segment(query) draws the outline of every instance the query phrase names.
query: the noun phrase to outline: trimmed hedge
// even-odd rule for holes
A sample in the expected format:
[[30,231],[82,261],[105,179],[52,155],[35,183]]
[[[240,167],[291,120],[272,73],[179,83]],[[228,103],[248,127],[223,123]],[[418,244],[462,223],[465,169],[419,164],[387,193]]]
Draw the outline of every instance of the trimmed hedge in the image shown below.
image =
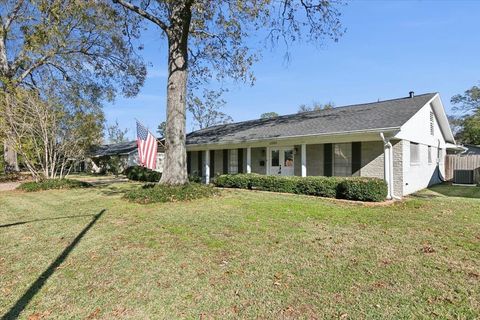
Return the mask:
[[367,201],[380,202],[385,200],[388,193],[388,189],[386,184],[384,180],[379,179],[369,178],[352,178],[350,179],[346,179],[341,182],[338,187],[339,188],[339,192],[342,198],[350,200]]
[[159,181],[161,177],[161,173],[156,171],[151,170],[141,166],[132,166],[125,169],[125,174],[129,180],[148,182],[157,182]]
[[16,188],[28,192],[32,192],[44,190],[55,189],[64,189],[83,188],[90,187],[91,184],[82,181],[67,179],[48,179],[36,182],[35,181],[22,183]]
[[212,180],[217,187],[250,189],[268,191],[311,195],[325,197],[364,201],[384,201],[387,195],[387,185],[383,180],[375,178],[355,177],[342,178],[338,177],[292,177],[270,176],[255,174],[238,174],[234,175],[221,175]]
[[130,201],[145,204],[152,203],[185,201],[214,196],[218,192],[211,186],[194,183],[178,186],[172,186],[157,184],[147,184],[138,189],[127,192],[124,196],[124,198]]

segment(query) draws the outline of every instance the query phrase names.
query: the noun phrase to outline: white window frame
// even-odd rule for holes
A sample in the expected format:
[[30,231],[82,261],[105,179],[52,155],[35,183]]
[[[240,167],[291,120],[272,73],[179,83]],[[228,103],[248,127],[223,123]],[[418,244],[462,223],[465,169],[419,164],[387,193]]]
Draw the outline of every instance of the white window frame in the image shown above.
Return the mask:
[[[347,177],[352,176],[352,143],[335,143],[333,144],[332,161],[332,175],[335,176],[343,176]],[[347,154],[343,154],[346,156],[347,161],[347,165],[342,165],[341,167],[345,168],[347,168],[347,170],[344,175],[337,175],[336,170],[336,169],[340,168],[340,166],[336,165],[336,154],[337,148],[341,148],[342,146],[347,147]]]
[[[420,164],[420,144],[412,142],[410,142],[410,166],[416,166]],[[416,149],[415,151],[416,159],[415,159],[412,157],[414,153],[413,151],[412,153],[412,148],[414,145]]]
[[230,174],[234,174],[238,173],[238,149],[231,149],[229,150],[228,165],[228,173]]

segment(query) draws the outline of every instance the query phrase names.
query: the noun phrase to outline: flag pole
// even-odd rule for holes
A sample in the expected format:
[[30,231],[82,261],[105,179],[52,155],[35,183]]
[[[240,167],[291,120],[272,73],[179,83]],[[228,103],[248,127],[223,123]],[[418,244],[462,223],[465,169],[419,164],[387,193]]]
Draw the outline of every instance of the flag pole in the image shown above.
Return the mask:
[[134,118],[136,121],[138,123],[148,132],[153,136],[156,140],[164,149],[165,151],[166,147],[155,135],[151,133],[149,129],[144,126],[137,118]]

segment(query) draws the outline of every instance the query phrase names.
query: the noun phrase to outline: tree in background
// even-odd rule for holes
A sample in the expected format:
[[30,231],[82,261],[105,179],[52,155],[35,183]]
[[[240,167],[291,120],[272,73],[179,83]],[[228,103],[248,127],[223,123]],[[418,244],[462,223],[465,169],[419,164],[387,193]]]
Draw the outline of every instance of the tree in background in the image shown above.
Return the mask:
[[75,107],[65,105],[54,95],[46,98],[42,97],[36,90],[29,90],[17,89],[14,94],[1,93],[4,102],[3,107],[5,112],[2,130],[8,132],[7,142],[17,150],[23,162],[32,175],[37,181],[46,178],[62,178],[68,174],[74,162],[85,159],[92,145],[97,144],[102,140],[103,114],[97,110],[86,112]]
[[187,99],[187,92],[194,92],[201,86],[213,80],[222,84],[225,78],[252,83],[254,78],[250,67],[259,58],[248,38],[258,36],[259,32],[265,32],[267,44],[274,45],[280,43],[288,48],[290,44],[298,40],[321,42],[328,38],[337,40],[344,31],[339,20],[340,14],[337,8],[340,1],[332,0],[273,1],[267,0],[251,1],[167,0],[148,1],[138,0],[111,0],[118,4],[117,8],[127,16],[129,11],[159,27],[168,45],[167,114],[165,136],[166,147],[164,169],[160,183],[171,184],[184,184],[188,182],[187,171],[185,138]]
[[455,95],[451,100],[451,102],[454,106],[454,110],[462,112],[464,113],[462,115],[453,119],[455,137],[460,142],[466,144],[480,145],[480,87],[474,86],[467,90],[462,94]]
[[233,119],[228,115],[219,110],[225,106],[226,102],[221,97],[222,92],[209,90],[204,90],[202,98],[194,96],[187,100],[187,105],[188,111],[192,114],[195,128],[196,125],[200,129],[208,128],[209,127],[220,124],[224,124],[233,122]]
[[[141,58],[136,54],[132,41],[139,35],[128,28],[124,29],[127,22],[124,15],[119,15],[106,1],[88,0],[0,0],[0,89],[3,99],[19,88],[26,90],[35,89],[43,98],[50,87],[55,87],[56,91],[52,93],[65,104],[74,105],[90,114],[90,107],[98,108],[102,100],[111,100],[119,90],[126,96],[135,96],[145,79],[146,69]],[[10,168],[18,169],[15,150],[5,144],[5,157]],[[8,102],[16,101],[13,96]],[[4,140],[7,133],[2,132]]]
[[158,133],[160,137],[164,137],[165,135],[166,125],[166,121],[163,121],[158,125],[157,130],[156,132]]
[[117,119],[115,123],[107,127],[107,134],[108,142],[111,143],[119,143],[126,142],[128,141],[127,137],[128,129],[129,128],[121,129]]
[[277,117],[279,116],[279,114],[275,112],[268,112],[261,114],[260,119],[265,119]]
[[297,113],[301,113],[306,112],[324,110],[333,109],[335,106],[336,105],[332,102],[328,102],[324,104],[319,103],[314,101],[311,105],[309,105],[303,104],[299,106]]

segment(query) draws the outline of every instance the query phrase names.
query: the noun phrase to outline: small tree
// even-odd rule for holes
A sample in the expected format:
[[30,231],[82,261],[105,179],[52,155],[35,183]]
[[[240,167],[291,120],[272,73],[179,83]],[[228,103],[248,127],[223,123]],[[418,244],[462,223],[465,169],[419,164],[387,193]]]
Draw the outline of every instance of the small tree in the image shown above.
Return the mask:
[[261,114],[260,119],[265,119],[277,117],[279,116],[279,114],[275,112],[268,112]]
[[108,142],[111,143],[120,143],[128,141],[126,136],[128,132],[128,128],[122,129],[121,129],[117,119],[115,123],[107,127],[107,132]]
[[233,122],[233,119],[229,116],[221,111],[219,110],[226,105],[225,101],[221,97],[222,92],[208,90],[204,90],[203,95],[203,99],[196,97],[192,95],[188,100],[187,107],[188,107],[188,111],[192,114],[194,122],[194,126],[198,126],[200,130],[209,127],[220,124],[224,124]]
[[6,131],[8,141],[18,152],[27,168],[36,180],[47,178],[62,178],[69,173],[72,162],[84,159],[92,144],[100,142],[101,137],[103,116],[98,110],[87,112],[73,108],[69,108],[54,98],[41,98],[37,92],[30,90],[17,90],[15,95],[9,94],[2,97],[4,102],[3,107],[6,111],[2,130]]

